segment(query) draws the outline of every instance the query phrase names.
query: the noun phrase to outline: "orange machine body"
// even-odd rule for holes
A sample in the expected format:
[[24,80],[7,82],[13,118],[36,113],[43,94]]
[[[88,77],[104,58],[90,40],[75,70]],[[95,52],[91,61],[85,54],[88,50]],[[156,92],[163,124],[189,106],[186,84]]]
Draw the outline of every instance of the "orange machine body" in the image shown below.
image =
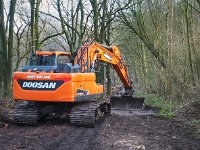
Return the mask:
[[[126,91],[130,91],[130,94],[132,94],[132,86],[129,80],[128,75],[128,71],[125,63],[120,52],[116,46],[109,47],[101,45],[97,43],[93,43],[84,45],[80,48],[73,64],[69,62],[71,54],[67,52],[55,51],[37,51],[33,56],[40,57],[38,61],[43,63],[37,64],[37,59],[38,58],[32,59],[32,57],[30,61],[36,61],[28,66],[24,66],[25,70],[23,72],[23,66],[21,72],[14,72],[13,92],[13,96],[15,100],[37,101],[44,102],[70,102],[87,101],[102,97],[103,95],[103,85],[98,85],[96,82],[96,77],[94,71],[94,66],[97,61],[101,61],[107,63],[112,64],[117,73],[121,80],[124,85]],[[64,60],[68,60],[68,62],[59,61],[59,58],[63,59],[64,56]],[[67,68],[75,71],[71,71],[67,72],[64,68]],[[44,60],[49,63],[44,63],[43,60]],[[76,67],[79,69],[76,71]],[[48,62],[51,61],[51,63]]]
[[[32,66],[32,69],[28,69],[25,71],[14,72],[13,81],[13,96],[14,100],[36,101],[43,102],[72,102],[85,101],[89,99],[101,97],[103,94],[103,85],[96,84],[96,78],[95,73],[90,72],[86,73],[76,72],[78,73],[61,73],[51,71],[53,70],[47,72],[43,71],[34,71],[35,68],[40,67],[48,68],[48,66]],[[71,54],[67,52],[57,51],[37,51],[35,56],[50,56],[54,55],[57,59],[60,56],[65,56],[69,58],[71,57]],[[60,64],[55,64],[58,65]]]
[[101,85],[97,85],[95,81],[96,77],[94,73],[46,73],[40,72],[42,73],[32,72],[15,72],[14,74],[13,89],[13,96],[15,100],[37,101],[50,102],[76,102],[88,100],[88,98],[92,98],[101,97],[103,93],[103,86]]

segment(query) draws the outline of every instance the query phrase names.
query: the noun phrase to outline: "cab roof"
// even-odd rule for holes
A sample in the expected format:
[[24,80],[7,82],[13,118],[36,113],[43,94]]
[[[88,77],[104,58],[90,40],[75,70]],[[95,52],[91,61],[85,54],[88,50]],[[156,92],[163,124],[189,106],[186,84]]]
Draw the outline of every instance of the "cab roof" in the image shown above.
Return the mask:
[[48,50],[50,51],[36,51],[36,55],[54,55],[58,56],[59,55],[64,55],[62,54],[67,55],[71,56],[71,53],[67,52],[59,51],[54,51]]

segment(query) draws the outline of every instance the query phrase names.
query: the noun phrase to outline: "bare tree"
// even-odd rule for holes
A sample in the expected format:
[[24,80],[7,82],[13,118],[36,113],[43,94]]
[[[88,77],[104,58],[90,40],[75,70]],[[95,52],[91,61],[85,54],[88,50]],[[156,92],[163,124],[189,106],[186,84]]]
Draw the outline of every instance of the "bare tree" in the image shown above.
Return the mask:
[[7,39],[6,32],[6,27],[4,23],[5,23],[4,16],[4,7],[3,9],[4,4],[3,0],[1,0],[0,3],[0,34],[2,54],[2,58],[1,63],[2,61],[2,66],[3,86],[4,91],[3,92],[4,96],[7,96],[11,91],[11,87],[12,67],[13,49],[13,34],[14,22],[14,18],[15,10],[16,0],[12,0],[10,1],[9,16],[8,15],[9,21],[9,28],[8,37]]
[[[57,0],[56,5],[57,10],[59,14],[59,18],[56,19],[60,20],[60,21],[62,29],[70,49],[70,51],[72,54],[77,51],[75,50],[79,47],[80,47],[83,41],[87,28],[88,16],[89,18],[90,12],[87,17],[86,15],[85,17],[84,6],[82,0],[77,1],[77,3],[75,6],[74,1],[69,1],[66,3],[63,2],[65,1]],[[63,10],[66,10],[64,13]],[[56,18],[55,16],[54,18]]]

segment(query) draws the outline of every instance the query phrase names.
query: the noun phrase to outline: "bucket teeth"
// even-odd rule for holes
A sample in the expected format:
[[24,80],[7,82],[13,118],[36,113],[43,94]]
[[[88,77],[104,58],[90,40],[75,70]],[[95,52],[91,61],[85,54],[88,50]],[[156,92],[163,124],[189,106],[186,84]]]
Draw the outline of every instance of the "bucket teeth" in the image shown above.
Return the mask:
[[112,108],[113,109],[143,109],[144,105],[144,97],[140,97],[124,96],[111,96],[110,100]]

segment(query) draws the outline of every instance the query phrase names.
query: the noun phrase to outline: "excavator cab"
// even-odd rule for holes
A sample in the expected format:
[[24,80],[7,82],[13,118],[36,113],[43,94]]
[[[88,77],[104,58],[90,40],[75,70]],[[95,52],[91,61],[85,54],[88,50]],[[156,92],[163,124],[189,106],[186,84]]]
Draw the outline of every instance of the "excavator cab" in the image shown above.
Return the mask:
[[31,55],[30,61],[29,65],[32,66],[55,66],[56,64],[56,56],[55,54],[47,55],[36,55],[35,53]]
[[49,51],[36,51],[38,52],[34,53],[31,55],[29,65],[32,66],[56,66],[60,64],[63,64],[70,63],[71,54],[67,52]]
[[[71,62],[70,64],[71,54],[67,52],[55,51],[36,51],[36,53],[31,54],[31,55],[28,67],[27,65],[26,65],[21,68],[21,71],[24,72],[29,72],[27,71],[34,72],[52,72],[67,73],[67,72],[71,73],[71,71],[66,71],[69,70],[70,66],[72,66]],[[74,67],[77,68],[77,66]],[[79,69],[80,71],[80,66]]]

